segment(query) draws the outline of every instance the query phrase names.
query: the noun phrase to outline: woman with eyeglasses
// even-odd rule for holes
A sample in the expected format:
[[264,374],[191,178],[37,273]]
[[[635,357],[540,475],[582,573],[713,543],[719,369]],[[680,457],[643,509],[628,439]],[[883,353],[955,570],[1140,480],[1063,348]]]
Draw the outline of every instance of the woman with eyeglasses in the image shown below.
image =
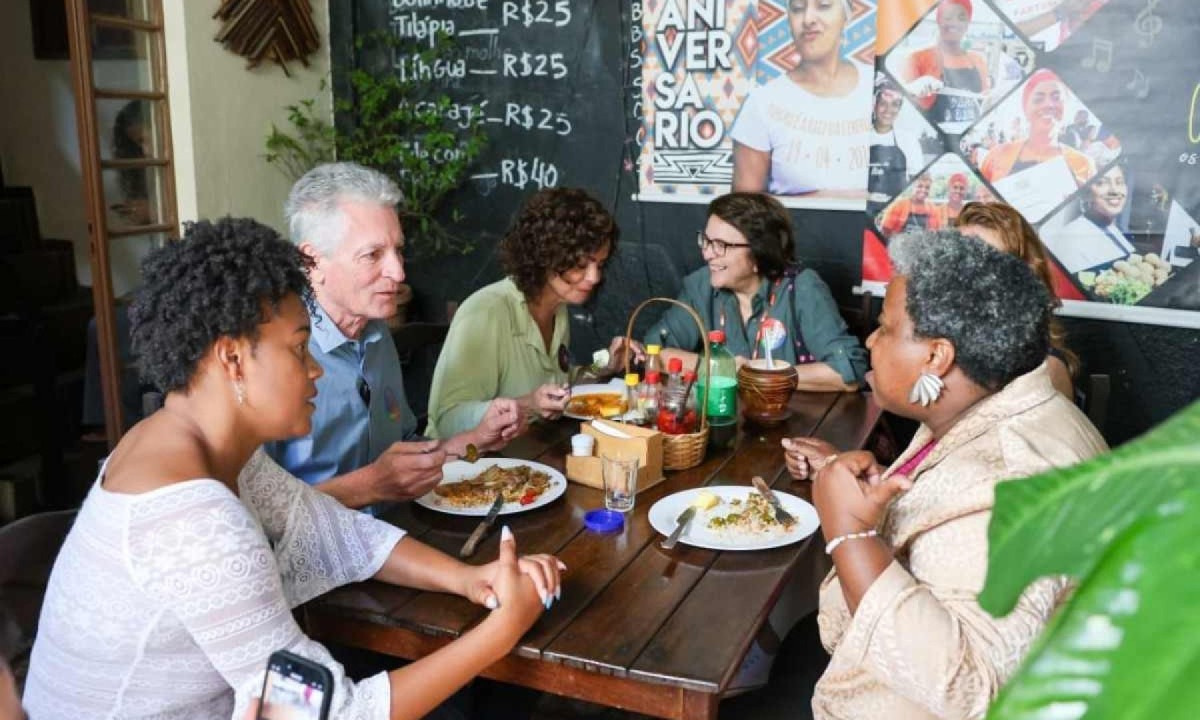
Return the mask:
[[[794,235],[789,213],[774,197],[758,193],[731,193],[716,199],[708,206],[706,226],[696,237],[705,265],[685,278],[679,300],[695,309],[710,330],[724,330],[728,349],[735,355],[739,367],[747,361],[765,355],[759,337],[764,319],[773,318],[781,322],[787,334],[782,346],[772,351],[772,357],[796,365],[799,389],[818,391],[851,391],[859,386],[867,369],[867,357],[859,341],[849,333],[829,290],[817,273],[794,261]],[[664,357],[683,357],[685,367],[694,367],[703,338],[691,317],[682,308],[671,307],[645,336],[646,343],[662,343]]]
[[[565,383],[570,364],[567,304],[583,304],[602,280],[604,266],[617,245],[618,226],[603,205],[579,188],[553,188],[540,191],[530,198],[500,244],[500,261],[508,277],[478,290],[463,302],[454,317],[436,366],[430,392],[428,433],[434,437],[448,437],[477,425],[491,400],[498,397],[516,398],[526,417],[558,418],[569,400],[569,388]],[[624,366],[624,338],[615,338],[610,346],[610,369]],[[639,357],[643,350],[636,342],[633,350]]]

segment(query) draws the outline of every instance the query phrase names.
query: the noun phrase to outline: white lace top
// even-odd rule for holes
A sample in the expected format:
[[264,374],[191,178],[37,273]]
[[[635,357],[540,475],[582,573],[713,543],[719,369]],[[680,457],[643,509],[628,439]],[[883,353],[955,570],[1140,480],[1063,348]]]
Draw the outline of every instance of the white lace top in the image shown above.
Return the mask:
[[42,720],[92,718],[242,718],[249,699],[260,692],[268,655],[282,648],[327,665],[336,680],[331,715],[340,718],[387,718],[391,691],[385,673],[352,684],[324,647],[306,637],[293,618],[291,609],[333,588],[375,575],[404,531],[347,508],[284,471],[259,450],[238,477],[240,499],[215,479],[199,479],[176,483],[139,495],[111,493],[96,482],[86,499],[56,561],[49,581],[23,700],[31,718]]

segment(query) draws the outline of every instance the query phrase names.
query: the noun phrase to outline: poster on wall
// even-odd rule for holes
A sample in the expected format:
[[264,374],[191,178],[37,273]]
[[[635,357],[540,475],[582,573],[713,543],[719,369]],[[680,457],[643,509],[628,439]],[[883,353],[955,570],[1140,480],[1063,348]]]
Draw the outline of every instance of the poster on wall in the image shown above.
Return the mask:
[[767,191],[791,207],[862,210],[866,204],[870,103],[874,78],[875,0],[661,0],[642,3],[639,200],[705,204],[730,190]]
[[953,226],[965,202],[998,200],[1014,207],[1035,227],[1046,246],[1063,314],[1200,328],[1200,243],[1200,58],[1194,51],[1195,38],[1200,37],[1200,4],[1185,0],[893,0],[878,15],[866,226],[863,244],[863,288],[881,294],[891,272],[886,247],[891,237],[909,230]]

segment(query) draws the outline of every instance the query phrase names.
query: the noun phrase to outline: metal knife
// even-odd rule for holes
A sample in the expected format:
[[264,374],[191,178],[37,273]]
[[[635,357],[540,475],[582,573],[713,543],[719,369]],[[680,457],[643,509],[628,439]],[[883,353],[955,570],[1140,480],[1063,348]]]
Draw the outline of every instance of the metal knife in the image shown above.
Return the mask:
[[783,508],[778,498],[766,484],[762,477],[755,475],[752,479],[752,483],[754,487],[768,502],[774,510],[775,521],[785,525],[791,524],[795,522],[795,518]]
[[684,530],[693,518],[697,511],[696,506],[688,506],[677,518],[677,523],[675,528],[669,536],[661,544],[662,549],[669,550],[673,548],[681,536]]
[[501,509],[504,503],[504,497],[502,492],[497,492],[497,495],[484,519],[480,522],[470,535],[460,551],[459,555],[462,559],[471,556],[475,551],[478,544],[486,533],[489,527],[493,524]]

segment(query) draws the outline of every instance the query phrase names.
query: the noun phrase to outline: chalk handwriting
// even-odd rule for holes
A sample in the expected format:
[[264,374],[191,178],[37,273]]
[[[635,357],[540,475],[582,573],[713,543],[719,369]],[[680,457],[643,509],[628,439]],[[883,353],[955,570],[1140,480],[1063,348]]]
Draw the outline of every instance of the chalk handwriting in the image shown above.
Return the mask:
[[560,79],[566,76],[568,72],[563,53],[535,53],[523,52],[518,55],[506,51],[503,55],[503,76],[517,78],[534,77],[550,77],[554,79]]
[[1139,37],[1139,45],[1144,48],[1149,48],[1154,44],[1155,38],[1162,30],[1162,19],[1153,13],[1160,0],[1147,0],[1146,6],[1136,15],[1134,28]]
[[1113,57],[1113,51],[1114,47],[1112,42],[1106,39],[1094,39],[1092,46],[1092,51],[1091,55],[1081,60],[1081,66],[1087,68],[1095,68],[1098,72],[1106,73],[1110,70]]
[[572,14],[568,0],[520,0],[506,0],[502,6],[502,25],[507,27],[511,24],[522,25],[527,28],[537,24],[549,24],[555,27],[562,27],[570,23]]
[[555,112],[547,108],[512,102],[505,102],[503,117],[488,117],[488,123],[501,124],[505,127],[516,127],[528,130],[548,131],[561,136],[566,136],[571,133],[572,125],[566,112]]
[[500,183],[522,190],[531,184],[538,190],[556,186],[558,179],[558,171],[555,165],[544,161],[540,157],[535,157],[531,160],[507,158],[501,161]]

